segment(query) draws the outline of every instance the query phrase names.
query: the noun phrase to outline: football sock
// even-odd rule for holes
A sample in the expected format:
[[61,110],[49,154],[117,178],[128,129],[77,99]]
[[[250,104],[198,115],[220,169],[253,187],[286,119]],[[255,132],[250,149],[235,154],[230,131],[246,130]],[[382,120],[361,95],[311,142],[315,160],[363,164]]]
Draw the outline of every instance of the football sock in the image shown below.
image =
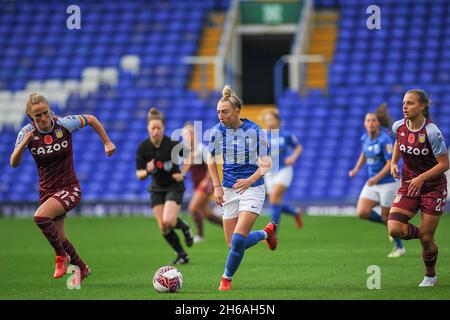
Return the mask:
[[369,220],[372,221],[380,223],[384,223],[382,219],[381,215],[379,215],[376,211],[372,210],[371,209]]
[[272,204],[272,220],[275,224],[279,224],[281,216],[281,212],[282,208],[280,204]]
[[66,253],[69,254],[70,258],[71,258],[70,263],[77,266],[82,270],[86,268],[86,265],[81,258],[80,258],[75,249],[71,243],[68,239],[67,239],[62,242],[62,245]]
[[184,251],[179,239],[179,238],[173,229],[171,231],[164,235],[164,237],[169,244],[175,251],[178,255],[182,256],[186,256],[187,255],[185,251]]
[[267,236],[266,232],[262,230],[257,230],[259,231],[254,231],[249,234],[245,242],[245,249],[247,249],[257,244],[258,242],[267,238]]
[[198,212],[194,212],[193,215],[193,219],[197,229],[197,234],[202,237],[204,236],[203,223],[203,219],[200,213]]
[[419,228],[415,226],[410,223],[407,224],[408,228],[408,232],[406,236],[401,239],[405,239],[404,240],[416,239],[420,238],[420,228]]
[[60,241],[56,226],[52,218],[42,217],[34,217],[35,224],[39,227],[44,235],[47,239],[50,244],[54,248],[56,256],[66,256],[66,253]]
[[179,218],[177,218],[177,222],[175,226],[175,229],[179,229],[184,230],[189,229],[189,225],[186,222]]
[[238,268],[242,260],[245,251],[246,237],[242,235],[237,233],[233,233],[231,241],[231,248],[229,254],[227,258],[225,270],[224,275],[225,278],[231,280],[234,274]]
[[436,250],[436,252],[432,254],[426,254],[423,250],[422,253],[423,259],[425,267],[425,275],[429,277],[433,277],[436,275],[435,272],[435,268],[437,260],[438,254],[438,250]]
[[298,214],[297,213],[295,209],[288,205],[284,204],[281,207],[281,209],[283,213],[287,213],[294,216]]
[[403,244],[401,239],[395,238],[393,238],[394,242],[396,247],[401,249],[403,248]]

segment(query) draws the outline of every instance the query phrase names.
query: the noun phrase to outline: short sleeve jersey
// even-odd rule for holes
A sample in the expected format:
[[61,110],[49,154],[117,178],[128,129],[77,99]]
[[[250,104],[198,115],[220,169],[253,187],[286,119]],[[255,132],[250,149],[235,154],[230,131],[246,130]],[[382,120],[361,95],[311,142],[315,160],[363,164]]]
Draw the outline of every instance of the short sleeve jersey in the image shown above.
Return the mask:
[[79,186],[79,182],[74,171],[72,137],[73,132],[87,125],[88,121],[86,117],[82,115],[73,115],[60,118],[51,118],[52,126],[50,130],[46,132],[41,131],[33,124],[29,124],[23,127],[18,134],[16,142],[16,148],[21,144],[27,132],[35,129],[33,137],[28,142],[27,148],[31,152],[37,167],[39,176],[40,190],[41,194],[55,191],[74,186]]
[[[445,142],[441,132],[437,126],[428,119],[425,119],[424,123],[420,129],[415,131],[410,129],[405,118],[394,123],[392,128],[395,136],[403,159],[402,176],[402,183],[416,177],[422,173],[427,171],[433,167],[438,163],[436,157],[447,153]],[[445,174],[441,174],[424,182],[422,188],[431,191],[446,186],[447,183]]]
[[[223,166],[223,187],[230,188],[235,184],[238,179],[245,179],[251,176],[258,168],[257,159],[269,155],[270,149],[267,140],[266,133],[255,123],[247,119],[241,119],[243,123],[238,129],[233,129],[226,127],[220,122],[212,128],[211,134],[208,147],[211,156],[222,155],[224,161]],[[254,187],[264,184],[264,180],[262,177],[251,185]]]

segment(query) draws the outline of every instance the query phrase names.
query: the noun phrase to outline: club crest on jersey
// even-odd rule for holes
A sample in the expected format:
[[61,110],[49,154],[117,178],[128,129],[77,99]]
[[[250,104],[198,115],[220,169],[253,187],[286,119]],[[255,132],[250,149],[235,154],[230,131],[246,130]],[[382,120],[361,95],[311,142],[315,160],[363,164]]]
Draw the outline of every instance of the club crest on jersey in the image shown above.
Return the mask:
[[425,134],[419,134],[419,142],[421,143],[425,143]]
[[415,142],[415,135],[412,133],[411,132],[408,136],[408,143],[412,143],[411,144]]
[[51,135],[46,135],[44,138],[44,142],[45,144],[50,145],[53,141],[53,139]]
[[375,153],[379,153],[380,151],[380,146],[377,144],[375,144],[374,147],[374,151]]
[[56,136],[58,139],[62,137],[63,137],[63,133],[61,129],[57,129],[55,132]]

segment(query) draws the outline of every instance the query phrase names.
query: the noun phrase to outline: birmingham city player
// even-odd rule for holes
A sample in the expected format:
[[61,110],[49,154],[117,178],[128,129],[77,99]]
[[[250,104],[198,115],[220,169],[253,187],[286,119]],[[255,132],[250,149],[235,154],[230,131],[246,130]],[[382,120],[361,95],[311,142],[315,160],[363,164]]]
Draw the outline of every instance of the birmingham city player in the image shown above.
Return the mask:
[[[422,247],[422,255],[425,268],[425,276],[419,287],[436,286],[437,280],[435,269],[438,255],[438,247],[434,239],[434,235],[445,206],[447,195],[447,181],[444,173],[449,169],[449,163],[448,154],[444,139],[438,127],[430,120],[429,109],[431,102],[427,93],[419,88],[406,92],[403,101],[403,107],[404,119],[394,122],[393,131],[397,139],[394,148],[391,166],[391,173],[396,179],[400,177],[398,162],[401,155],[403,162],[401,181],[401,185],[397,192],[389,215],[388,230],[391,236],[407,240],[414,239],[420,239]],[[420,208],[422,215],[421,227],[410,224],[409,220],[414,217]]]
[[[282,203],[284,194],[291,183],[294,175],[293,166],[302,152],[302,146],[297,142],[297,138],[286,131],[280,129],[281,120],[277,112],[274,110],[265,113],[263,119],[266,125],[268,138],[271,148],[271,155],[272,161],[278,161],[264,177],[270,204],[272,208],[272,221],[278,226],[281,218],[281,213],[285,212],[293,216],[298,229],[303,226],[303,222],[301,218],[301,210],[292,208],[287,205]],[[288,153],[292,148],[292,153],[289,155]]]
[[56,257],[56,263],[54,278],[60,278],[66,273],[69,262],[79,267],[81,281],[89,275],[91,270],[78,255],[71,242],[67,239],[64,228],[64,219],[67,213],[79,204],[81,197],[80,185],[75,173],[73,163],[72,132],[89,125],[93,127],[102,140],[105,146],[105,153],[109,158],[115,151],[115,146],[110,140],[101,123],[93,115],[77,115],[60,118],[52,117],[50,107],[45,97],[38,94],[31,94],[26,103],[26,113],[31,120],[31,123],[22,128],[18,135],[15,147],[10,159],[10,165],[15,168],[20,165],[26,148],[30,151],[36,163],[39,175],[40,189],[40,205],[34,215],[34,220],[55,251]]
[[[375,114],[371,112],[366,114],[364,125],[367,131],[361,138],[362,144],[362,151],[356,165],[349,173],[349,177],[354,177],[366,161],[367,162],[368,174],[369,178],[363,188],[360,194],[357,206],[357,213],[360,218],[383,224],[387,224],[389,212],[398,184],[394,178],[390,175],[390,171],[392,152],[392,142],[390,136],[385,132],[380,130],[380,124],[386,127],[390,127],[391,121],[386,112],[382,112],[384,117],[376,116],[386,107],[383,103]],[[388,256],[393,258],[403,256],[406,252],[401,240],[394,238],[395,246]],[[381,216],[373,209],[379,205],[381,206]]]
[[[262,176],[270,170],[271,162],[268,152],[267,141],[260,127],[249,120],[240,118],[241,102],[232,92],[229,86],[225,86],[222,93],[222,97],[217,106],[217,111],[220,122],[212,128],[209,146],[208,166],[214,185],[214,195],[216,203],[224,208],[223,221],[225,240],[230,249],[227,260],[224,273],[218,290],[230,290],[232,277],[238,268],[244,255],[245,250],[265,239],[270,249],[275,250],[277,246],[276,231],[277,225],[271,222],[262,230],[250,232],[262,209],[265,197],[265,188]],[[221,154],[223,158],[223,183],[220,182],[216,160],[216,156]]]

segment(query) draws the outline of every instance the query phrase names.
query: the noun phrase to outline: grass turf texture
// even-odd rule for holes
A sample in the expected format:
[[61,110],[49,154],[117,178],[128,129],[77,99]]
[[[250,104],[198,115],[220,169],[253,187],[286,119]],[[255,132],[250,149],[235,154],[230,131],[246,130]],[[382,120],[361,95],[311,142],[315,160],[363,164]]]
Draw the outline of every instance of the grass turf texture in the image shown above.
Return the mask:
[[[396,259],[386,257],[392,246],[382,225],[347,217],[304,217],[305,227],[300,230],[295,229],[293,219],[284,215],[279,236],[279,245],[276,251],[271,252],[263,242],[247,251],[233,282],[233,292],[221,292],[217,290],[228,252],[224,242],[222,230],[205,221],[206,241],[188,250],[191,259],[190,263],[179,267],[183,275],[184,281],[182,291],[176,294],[161,294],[154,291],[152,284],[153,274],[158,268],[171,262],[175,255],[160,235],[154,218],[138,217],[116,217],[100,218],[70,217],[66,219],[66,229],[68,236],[84,260],[93,268],[93,275],[84,282],[80,290],[70,290],[66,288],[66,278],[52,279],[54,254],[48,243],[31,219],[0,219],[0,299],[236,299],[450,299],[450,215],[443,215],[436,236],[440,249],[437,270],[439,286],[431,288],[418,288],[423,276],[420,242],[416,240],[406,242],[407,256]],[[369,265],[378,265],[381,269],[381,290],[368,290],[367,285]],[[258,220],[254,229],[260,229],[270,220],[264,215]],[[420,214],[412,221],[419,224]],[[180,232],[180,239],[184,240]]]

